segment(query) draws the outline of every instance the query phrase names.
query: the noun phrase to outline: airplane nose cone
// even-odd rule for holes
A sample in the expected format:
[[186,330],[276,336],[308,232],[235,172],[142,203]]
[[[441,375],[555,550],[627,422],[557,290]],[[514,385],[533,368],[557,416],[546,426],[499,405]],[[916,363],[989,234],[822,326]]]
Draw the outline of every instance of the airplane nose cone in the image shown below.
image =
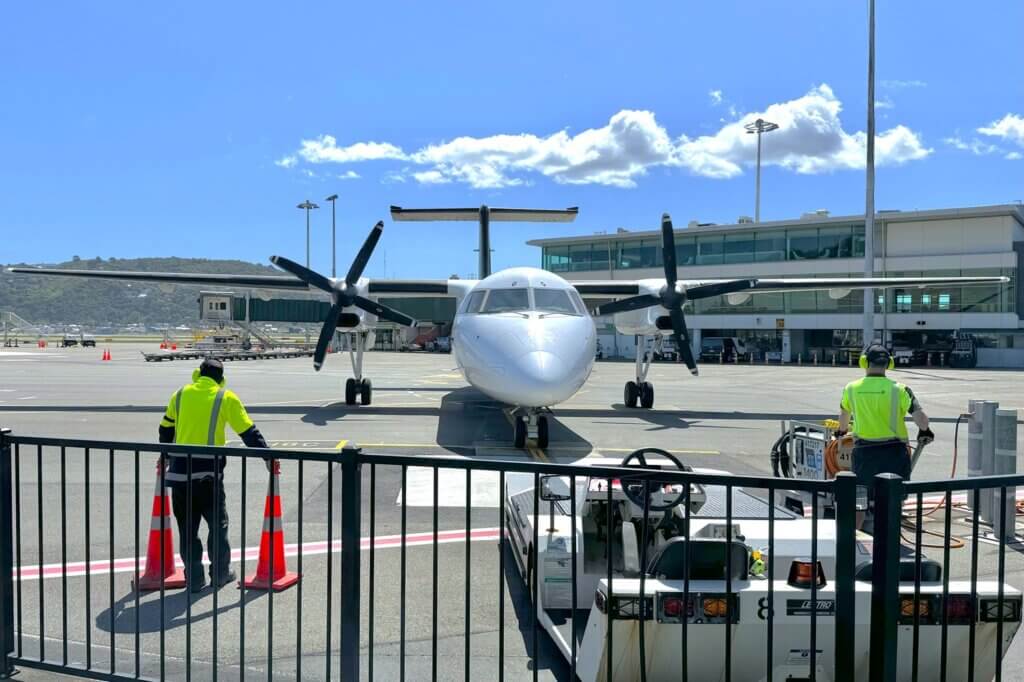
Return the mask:
[[546,351],[532,351],[520,357],[517,363],[517,370],[514,374],[523,395],[530,397],[530,406],[548,406],[557,404],[571,397],[578,387],[574,385],[570,376],[571,370],[556,354]]

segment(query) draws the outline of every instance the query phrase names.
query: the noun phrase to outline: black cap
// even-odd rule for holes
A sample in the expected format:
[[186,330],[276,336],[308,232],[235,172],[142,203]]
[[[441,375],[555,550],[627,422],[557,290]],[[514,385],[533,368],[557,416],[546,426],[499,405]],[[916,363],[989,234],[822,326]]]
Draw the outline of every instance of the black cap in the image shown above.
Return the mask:
[[223,364],[220,360],[213,358],[205,358],[199,368],[200,376],[208,377],[219,383],[223,382],[224,374],[224,368]]
[[891,355],[888,349],[884,346],[880,344],[872,344],[865,349],[864,354],[870,367],[887,367],[891,359]]

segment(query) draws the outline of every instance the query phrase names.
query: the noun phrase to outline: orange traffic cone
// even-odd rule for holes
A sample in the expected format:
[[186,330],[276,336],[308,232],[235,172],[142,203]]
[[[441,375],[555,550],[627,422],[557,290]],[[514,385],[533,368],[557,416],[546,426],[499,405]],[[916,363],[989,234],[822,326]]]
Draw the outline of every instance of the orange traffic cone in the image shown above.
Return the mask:
[[152,591],[162,589],[178,589],[187,586],[184,570],[175,568],[175,554],[173,546],[173,540],[170,497],[166,488],[160,489],[160,473],[158,468],[153,502],[151,524],[146,557],[145,571],[133,579],[133,588],[138,591]]
[[177,347],[176,343],[172,343],[171,348],[171,350],[177,351]]
[[164,350],[162,349],[166,349],[166,344],[165,342],[161,342],[159,346],[159,349]]
[[248,589],[255,589],[281,591],[298,582],[301,577],[299,574],[287,571],[284,549],[284,539],[281,524],[281,505],[279,491],[280,464],[275,461],[266,499],[264,521],[256,572],[245,578],[243,585]]
[[109,361],[111,360],[110,353],[109,349],[105,349],[102,355],[102,361]]

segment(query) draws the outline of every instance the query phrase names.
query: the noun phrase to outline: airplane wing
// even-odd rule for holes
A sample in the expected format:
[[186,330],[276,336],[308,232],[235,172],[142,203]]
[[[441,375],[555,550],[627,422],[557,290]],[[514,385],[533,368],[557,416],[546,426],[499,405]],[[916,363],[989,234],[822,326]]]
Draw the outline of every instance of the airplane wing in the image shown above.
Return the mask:
[[368,293],[378,295],[442,296],[450,296],[461,297],[463,293],[476,284],[478,280],[391,280],[371,279],[368,285]]
[[60,268],[10,267],[7,272],[22,274],[92,278],[184,284],[229,287],[239,287],[296,291],[308,291],[309,287],[306,283],[294,277],[266,275],[243,275],[192,273],[171,273],[124,271],[64,269]]

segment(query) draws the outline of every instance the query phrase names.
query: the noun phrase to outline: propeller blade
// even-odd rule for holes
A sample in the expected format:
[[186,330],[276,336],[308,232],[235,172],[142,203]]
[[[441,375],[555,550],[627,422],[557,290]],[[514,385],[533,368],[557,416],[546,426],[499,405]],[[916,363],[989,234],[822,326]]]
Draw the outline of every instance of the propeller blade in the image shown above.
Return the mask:
[[662,252],[665,276],[667,284],[670,288],[674,288],[677,276],[677,268],[676,253],[674,239],[674,231],[670,215],[665,212],[662,217]]
[[352,304],[357,307],[380,318],[385,319],[398,324],[411,327],[415,325],[415,319],[390,307],[360,296],[356,296]]
[[743,291],[751,289],[756,285],[756,280],[746,279],[723,282],[699,286],[691,288],[686,291],[686,297],[691,300],[701,299]]
[[326,292],[333,292],[334,288],[329,279],[287,258],[280,256],[273,256],[269,259],[273,264],[295,276],[301,280]]
[[350,285],[354,285],[361,276],[381,236],[383,229],[383,222],[378,220],[378,223],[373,227],[360,250],[357,254],[345,278],[345,282]]
[[337,327],[338,319],[343,307],[341,303],[335,303],[330,309],[327,317],[324,322],[318,340],[313,359],[314,369],[319,372],[323,364],[328,346],[333,338]]
[[658,296],[649,294],[644,294],[627,298],[612,302],[594,309],[592,315],[598,316],[631,311],[649,307],[660,304],[661,300]]
[[694,376],[698,376],[698,368],[691,349],[689,336],[685,321],[685,317],[681,308],[671,308],[670,315],[673,327],[673,336],[678,350],[683,361]]

